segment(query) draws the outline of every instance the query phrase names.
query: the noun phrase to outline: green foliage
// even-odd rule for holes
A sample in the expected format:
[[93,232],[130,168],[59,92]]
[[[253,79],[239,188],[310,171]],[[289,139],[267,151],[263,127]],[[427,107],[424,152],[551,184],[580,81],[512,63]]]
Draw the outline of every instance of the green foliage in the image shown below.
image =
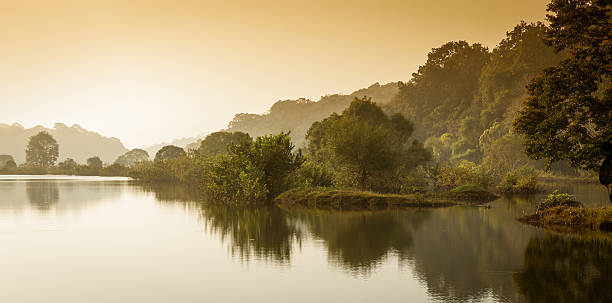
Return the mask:
[[559,193],[556,191],[546,197],[542,202],[538,204],[536,210],[541,211],[552,208],[561,206],[568,207],[583,207],[582,203],[581,203],[572,196],[566,193]]
[[524,166],[520,168],[509,172],[504,175],[497,187],[498,192],[503,193],[522,193],[527,194],[534,193],[538,191],[537,182],[537,178],[538,174],[536,170],[528,166]]
[[175,159],[186,156],[186,152],[181,148],[173,145],[167,145],[160,149],[156,154],[154,160],[155,162]]
[[314,122],[321,120],[336,112],[342,112],[351,102],[356,97],[360,97],[365,95],[370,96],[380,104],[388,102],[397,92],[399,85],[395,82],[382,85],[376,83],[367,88],[356,91],[349,95],[327,95],[322,97],[319,101],[315,102],[306,99],[288,100],[278,101],[271,106],[267,113],[260,115],[243,113],[237,114],[229,124],[228,131],[236,132],[237,131],[247,133],[254,137],[269,134],[276,134],[282,132],[291,132],[294,145],[301,147],[305,145],[305,136],[307,131]]
[[333,186],[333,175],[324,165],[310,161],[305,161],[289,178],[292,183],[292,187],[329,187]]
[[457,164],[453,164],[448,162],[438,167],[433,168],[430,174],[434,182],[437,187],[452,188],[463,185],[470,184],[474,184],[480,186],[488,186],[491,182],[490,178],[483,169],[472,162],[463,160]]
[[128,167],[132,167],[138,163],[140,162],[147,161],[149,160],[149,156],[147,152],[146,151],[141,149],[135,148],[118,157],[115,161],[115,164],[117,164]]
[[473,184],[467,184],[459,186],[458,186],[450,191],[453,193],[457,193],[476,192],[480,192],[485,190],[479,185]]
[[247,134],[242,132],[215,132],[208,135],[200,144],[198,151],[200,155],[207,156],[215,156],[215,155],[227,153],[229,146],[233,144],[239,144],[244,141],[252,141],[251,137]]
[[26,150],[26,163],[31,166],[40,167],[45,168],[53,166],[57,160],[59,153],[59,147],[56,141],[50,134],[45,131],[41,131],[37,135],[30,137]]
[[289,188],[290,183],[287,177],[299,167],[304,161],[300,152],[294,154],[292,151],[294,147],[288,134],[282,133],[274,136],[270,135],[258,137],[253,141],[241,141],[240,143],[231,145],[227,155],[220,155],[209,163],[205,178],[205,191],[210,198],[227,203],[260,203],[268,201]]
[[389,104],[388,110],[392,112],[399,112],[419,126],[416,130],[416,137],[422,140],[432,136],[436,137],[446,132],[458,133],[461,122],[466,115],[470,115],[471,102],[478,87],[478,79],[483,68],[489,61],[490,54],[487,49],[479,44],[469,44],[464,41],[446,43],[438,48],[433,49],[428,55],[427,62],[419,68],[408,83],[400,83],[399,91]]
[[307,134],[308,146],[308,153],[314,161],[334,168],[335,180],[338,185],[345,186],[356,186],[362,189],[372,189],[382,191],[398,191],[401,185],[396,182],[400,176],[430,159],[430,155],[418,142],[410,140],[414,125],[399,114],[389,117],[385,115],[381,108],[371,101],[371,98],[364,97],[361,99],[356,98],[341,115],[333,114],[322,121],[313,123]]
[[554,0],[548,5],[550,27],[547,33],[546,43],[554,47],[556,51],[567,51],[569,56],[557,65],[546,70],[531,81],[527,87],[530,96],[525,102],[525,106],[514,121],[514,126],[517,132],[524,135],[526,152],[532,159],[544,159],[549,164],[567,158],[571,166],[583,169],[597,170],[605,156],[605,151],[601,146],[612,143],[612,88],[610,84],[612,73],[610,66],[612,58],[612,45],[609,37],[612,27],[609,18],[612,9],[608,1],[592,1],[580,0],[574,1]]
[[245,157],[234,155],[227,156],[223,155],[209,165],[205,182],[205,190],[209,198],[230,204],[256,204],[265,202],[268,196],[268,190],[264,181],[265,177],[263,171],[258,169]]

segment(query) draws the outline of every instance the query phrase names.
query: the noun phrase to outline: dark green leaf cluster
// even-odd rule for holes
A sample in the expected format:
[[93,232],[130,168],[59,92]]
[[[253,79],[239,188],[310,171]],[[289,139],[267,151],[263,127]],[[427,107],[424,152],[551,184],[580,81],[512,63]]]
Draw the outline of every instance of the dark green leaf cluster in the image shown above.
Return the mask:
[[365,97],[355,99],[341,115],[335,114],[319,122],[315,122],[307,132],[308,149],[309,156],[317,163],[323,163],[330,168],[334,167],[336,183],[342,186],[355,186],[365,189],[392,191],[398,191],[400,186],[397,182],[397,178],[418,165],[429,160],[430,156],[418,142],[411,140],[413,125],[400,114],[389,117],[370,98]]
[[268,201],[289,188],[291,183],[288,176],[297,169],[305,161],[300,151],[293,153],[294,146],[289,135],[283,133],[276,135],[269,135],[257,137],[254,141],[250,140],[243,140],[236,144],[231,144],[226,155],[221,155],[211,161],[204,180],[205,191],[210,198],[230,203],[260,203]]

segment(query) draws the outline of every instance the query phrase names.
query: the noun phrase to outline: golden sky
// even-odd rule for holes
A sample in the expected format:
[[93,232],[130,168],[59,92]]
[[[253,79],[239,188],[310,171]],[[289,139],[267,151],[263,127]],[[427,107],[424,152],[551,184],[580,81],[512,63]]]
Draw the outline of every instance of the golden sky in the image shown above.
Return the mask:
[[244,112],[262,113],[278,100],[305,97],[315,100],[326,94],[351,92],[377,82],[405,81],[424,62],[430,49],[452,40],[466,40],[471,43],[479,42],[492,49],[521,19],[530,22],[544,19],[547,0],[333,1],[269,1],[103,0],[37,0],[2,0],[0,7],[0,123],[20,123],[27,127],[38,125],[51,126],[56,122],[76,124],[104,135],[120,138],[129,149],[225,128],[235,113]]

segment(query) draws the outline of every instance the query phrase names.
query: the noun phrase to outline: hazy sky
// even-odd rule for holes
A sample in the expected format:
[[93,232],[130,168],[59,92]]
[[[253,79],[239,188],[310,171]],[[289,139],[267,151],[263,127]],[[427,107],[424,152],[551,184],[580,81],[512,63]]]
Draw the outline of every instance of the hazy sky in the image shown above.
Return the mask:
[[0,3],[0,123],[20,123],[27,127],[39,124],[50,127],[56,122],[76,124],[104,135],[118,137],[129,149],[225,128],[235,113],[243,112],[262,113],[278,100],[305,97],[315,100],[325,94],[348,93],[376,82],[405,81],[424,62],[430,49],[452,40],[479,42],[491,48],[518,22],[543,20],[548,0],[388,1],[249,1],[125,0],[117,1],[7,0]]

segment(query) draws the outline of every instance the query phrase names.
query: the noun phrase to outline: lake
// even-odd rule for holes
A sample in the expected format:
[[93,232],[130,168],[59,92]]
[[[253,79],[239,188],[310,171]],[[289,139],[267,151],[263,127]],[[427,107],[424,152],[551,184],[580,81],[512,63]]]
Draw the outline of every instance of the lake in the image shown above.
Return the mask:
[[[527,198],[502,198],[490,203],[491,207],[459,206],[444,208],[377,211],[351,211],[283,210],[275,207],[259,208],[238,208],[207,203],[185,188],[178,186],[142,186],[123,178],[39,176],[0,176],[0,302],[382,302],[612,302],[612,241],[604,237],[561,236],[519,223],[514,218],[532,210],[541,195]],[[594,207],[608,204],[605,188],[594,184],[560,184],[560,188]]]

